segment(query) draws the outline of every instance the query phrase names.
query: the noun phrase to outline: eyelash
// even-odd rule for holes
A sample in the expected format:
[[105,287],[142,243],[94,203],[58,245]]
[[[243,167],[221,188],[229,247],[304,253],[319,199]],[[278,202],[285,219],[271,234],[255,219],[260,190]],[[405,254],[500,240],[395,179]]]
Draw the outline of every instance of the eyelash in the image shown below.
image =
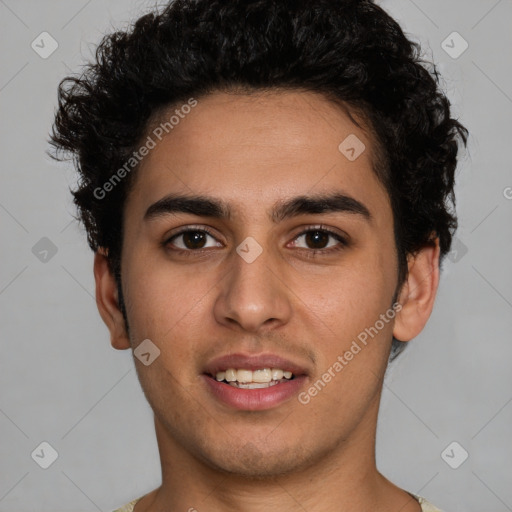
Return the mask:
[[[327,255],[341,251],[348,246],[347,240],[338,233],[327,228],[322,225],[313,226],[297,234],[294,238],[294,240],[311,232],[322,232],[334,238],[340,243],[335,246],[325,249],[310,249],[298,248],[305,252],[306,257],[313,258],[317,255]],[[212,231],[205,226],[198,227],[192,226],[175,233],[164,241],[162,245],[165,247],[169,246],[173,240],[182,235],[190,232],[194,233],[199,232],[209,234],[212,238],[216,238]],[[209,249],[185,249],[173,248],[172,251],[179,254],[184,254],[190,257],[192,252],[197,255],[203,253]]]

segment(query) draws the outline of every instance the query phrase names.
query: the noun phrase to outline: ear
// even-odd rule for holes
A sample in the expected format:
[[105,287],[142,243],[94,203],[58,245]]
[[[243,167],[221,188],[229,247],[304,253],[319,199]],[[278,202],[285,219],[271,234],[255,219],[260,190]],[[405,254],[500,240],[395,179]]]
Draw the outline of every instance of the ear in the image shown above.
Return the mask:
[[104,322],[110,331],[111,345],[115,348],[119,350],[127,349],[131,347],[123,316],[118,304],[118,292],[116,282],[110,268],[106,254],[102,249],[95,253],[94,264],[94,274],[96,286],[96,301],[99,312]]
[[408,256],[408,276],[401,289],[398,300],[402,307],[396,316],[393,334],[395,338],[401,341],[409,341],[418,335],[423,329],[432,312],[439,282],[439,259],[440,253],[439,240],[437,237],[433,243],[422,248],[414,255]]

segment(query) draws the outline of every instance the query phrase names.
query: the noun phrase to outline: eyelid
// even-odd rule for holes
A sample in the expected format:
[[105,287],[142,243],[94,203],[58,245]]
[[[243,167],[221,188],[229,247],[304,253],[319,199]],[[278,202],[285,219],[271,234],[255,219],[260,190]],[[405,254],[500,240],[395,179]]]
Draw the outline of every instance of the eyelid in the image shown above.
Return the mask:
[[298,232],[293,236],[293,240],[299,236],[307,233],[313,231],[322,231],[334,236],[342,239],[348,243],[349,237],[345,232],[328,226],[323,224],[318,224],[314,225],[302,226]]

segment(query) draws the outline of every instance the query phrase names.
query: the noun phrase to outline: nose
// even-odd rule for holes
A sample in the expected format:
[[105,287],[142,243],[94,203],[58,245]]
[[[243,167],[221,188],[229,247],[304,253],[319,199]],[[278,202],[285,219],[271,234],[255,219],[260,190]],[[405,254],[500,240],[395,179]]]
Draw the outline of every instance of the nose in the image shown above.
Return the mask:
[[220,284],[219,293],[214,306],[214,316],[218,322],[231,328],[235,326],[244,331],[255,332],[271,326],[276,327],[287,323],[291,317],[292,307],[290,300],[290,288],[286,285],[285,276],[277,268],[277,264],[270,251],[263,249],[262,253],[253,261],[249,262],[234,252],[232,266],[230,272]]

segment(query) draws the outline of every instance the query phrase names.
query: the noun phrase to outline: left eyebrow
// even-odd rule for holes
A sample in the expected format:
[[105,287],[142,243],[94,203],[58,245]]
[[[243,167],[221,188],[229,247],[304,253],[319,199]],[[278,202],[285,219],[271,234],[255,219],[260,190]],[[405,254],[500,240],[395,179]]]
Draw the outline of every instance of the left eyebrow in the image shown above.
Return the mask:
[[[370,222],[373,218],[368,208],[361,202],[350,196],[340,193],[307,196],[300,196],[277,202],[269,212],[269,216],[274,223],[278,223],[286,219],[306,214],[317,214],[338,212],[358,215]],[[212,197],[204,196],[176,195],[172,194],[164,197],[150,206],[145,212],[144,219],[149,220],[163,215],[177,213],[185,213],[203,217],[226,219],[232,219],[231,209],[226,202]]]
[[339,212],[359,215],[368,221],[372,221],[372,216],[368,208],[361,202],[350,196],[339,193],[310,196],[300,196],[281,202],[274,206],[271,215],[273,222],[277,223],[285,219],[305,214],[313,214],[332,213]]

